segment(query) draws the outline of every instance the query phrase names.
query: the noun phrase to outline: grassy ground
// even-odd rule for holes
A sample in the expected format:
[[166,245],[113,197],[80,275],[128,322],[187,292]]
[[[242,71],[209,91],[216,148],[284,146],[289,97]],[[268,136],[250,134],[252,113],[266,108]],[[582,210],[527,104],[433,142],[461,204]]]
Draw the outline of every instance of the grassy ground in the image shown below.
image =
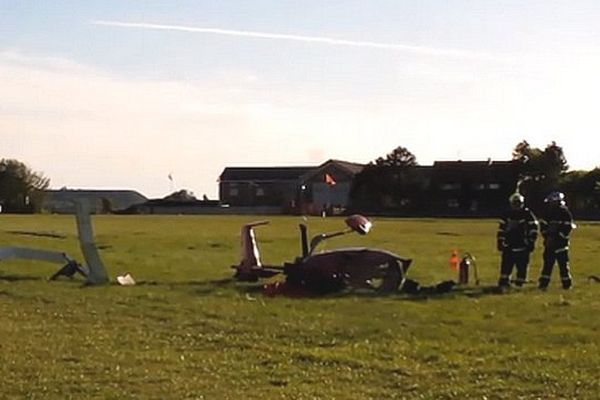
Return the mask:
[[[600,284],[588,282],[587,275],[599,274],[600,224],[581,223],[573,235],[572,259],[576,288],[566,293],[560,289],[556,270],[549,291],[540,293],[533,285],[501,295],[473,286],[437,297],[415,298],[399,294],[385,296],[345,293],[315,299],[265,298],[255,286],[233,283],[229,266],[238,262],[239,225],[253,217],[229,217],[93,216],[97,241],[111,277],[129,271],[141,284],[131,287],[116,286],[82,287],[81,280],[45,281],[58,267],[42,263],[9,261],[0,263],[0,399],[241,399],[381,399],[385,398],[412,399],[597,399],[600,392],[600,318]],[[363,245],[384,248],[415,259],[409,275],[425,284],[456,278],[446,264],[452,248],[475,254],[484,286],[494,284],[498,276],[498,255],[495,251],[496,220],[407,220],[377,219],[372,232],[365,237],[353,235],[333,239],[322,248]],[[0,216],[0,245],[22,245],[61,250],[81,260],[73,218],[66,216]],[[273,264],[293,259],[299,251],[297,227],[299,218],[277,217],[258,231],[264,263]],[[308,220],[312,233],[335,230],[343,224],[341,218]],[[541,260],[540,250],[535,250],[530,277],[537,278]]]

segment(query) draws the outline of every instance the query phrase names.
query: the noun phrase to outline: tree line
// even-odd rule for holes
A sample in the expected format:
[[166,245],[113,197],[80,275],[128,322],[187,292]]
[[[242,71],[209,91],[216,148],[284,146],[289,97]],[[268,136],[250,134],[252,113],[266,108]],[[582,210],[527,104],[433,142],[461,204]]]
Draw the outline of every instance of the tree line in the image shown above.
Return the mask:
[[[532,147],[525,139],[514,147],[511,159],[521,179],[520,191],[526,196],[529,206],[535,210],[540,208],[544,198],[550,191],[559,190],[565,193],[570,206],[580,217],[597,217],[600,212],[600,167],[587,171],[569,171],[569,166],[562,147],[553,141],[543,149]],[[399,146],[387,154],[372,161],[355,177],[350,194],[350,207],[357,210],[389,210],[422,208],[431,205],[437,195],[428,186],[428,176],[419,166],[416,156],[405,147]],[[0,159],[0,206],[4,212],[35,212],[40,210],[44,192],[49,186],[50,180],[41,173],[34,171],[23,162],[13,159]],[[502,197],[511,193],[501,193]]]
[[41,173],[34,171],[24,163],[18,160],[12,159],[0,159],[0,203],[1,211],[6,212],[35,212],[40,210],[43,197],[43,193],[49,186],[50,181]]
[[[525,140],[517,144],[513,149],[511,161],[516,172],[514,185],[509,192],[501,190],[499,196],[507,196],[515,190],[518,182],[520,191],[527,199],[528,205],[535,210],[541,208],[545,197],[549,192],[556,190],[564,192],[572,209],[581,217],[598,217],[600,213],[600,167],[587,171],[569,171],[569,167],[563,148],[553,141],[543,149],[533,147]],[[429,177],[419,165],[416,156],[405,147],[399,146],[389,153],[370,162],[360,173],[355,176],[350,195],[350,207],[355,210],[386,210],[391,213],[400,210],[418,213],[435,204],[436,189],[429,187]],[[504,204],[501,198],[499,204]]]

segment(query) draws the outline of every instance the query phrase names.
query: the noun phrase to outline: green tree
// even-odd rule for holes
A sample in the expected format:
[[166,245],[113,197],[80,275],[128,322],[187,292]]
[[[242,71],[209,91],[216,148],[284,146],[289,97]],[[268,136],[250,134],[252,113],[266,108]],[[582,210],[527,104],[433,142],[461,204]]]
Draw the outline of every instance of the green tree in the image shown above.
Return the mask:
[[26,164],[14,159],[0,159],[0,203],[6,211],[15,211],[19,212],[39,210],[43,196],[43,191],[49,187],[49,179],[45,177],[40,173],[32,171]]
[[600,207],[600,167],[590,171],[571,171],[562,175],[559,186],[560,190],[566,194],[570,209],[576,216],[580,216],[586,218],[590,217],[597,218]]
[[524,140],[516,145],[512,152],[513,160],[520,162],[520,174],[529,178],[533,178],[526,181],[521,188],[528,199],[529,204],[535,208],[540,208],[544,198],[550,191],[559,189],[562,181],[569,167],[564,153],[562,147],[553,141],[543,150],[531,147],[529,143]]
[[370,210],[395,209],[400,208],[407,209],[418,203],[413,197],[418,192],[414,190],[415,185],[419,185],[420,176],[415,173],[415,168],[418,164],[415,156],[406,147],[398,146],[384,157],[380,157],[367,165],[360,173],[355,176],[350,194],[351,204],[355,208],[363,210]]
[[193,192],[189,191],[185,189],[180,190],[172,193],[163,198],[166,200],[177,201],[186,202],[197,201],[197,199],[193,193]]
[[521,162],[524,165],[528,165],[531,160],[537,160],[541,155],[541,150],[536,148],[532,148],[529,143],[525,139],[523,141],[517,144],[513,150],[512,155],[512,160]]
[[399,145],[398,147],[384,157],[380,157],[376,159],[373,163],[378,166],[393,166],[397,167],[408,166],[414,166],[418,165],[415,155],[406,148]]

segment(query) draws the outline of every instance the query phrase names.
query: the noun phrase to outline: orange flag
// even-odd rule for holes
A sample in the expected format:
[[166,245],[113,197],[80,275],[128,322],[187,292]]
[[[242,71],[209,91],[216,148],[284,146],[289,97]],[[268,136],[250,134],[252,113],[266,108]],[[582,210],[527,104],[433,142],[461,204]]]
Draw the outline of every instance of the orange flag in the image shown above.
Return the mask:
[[336,184],[336,182],[332,176],[330,174],[326,173],[324,177],[325,183],[332,186]]

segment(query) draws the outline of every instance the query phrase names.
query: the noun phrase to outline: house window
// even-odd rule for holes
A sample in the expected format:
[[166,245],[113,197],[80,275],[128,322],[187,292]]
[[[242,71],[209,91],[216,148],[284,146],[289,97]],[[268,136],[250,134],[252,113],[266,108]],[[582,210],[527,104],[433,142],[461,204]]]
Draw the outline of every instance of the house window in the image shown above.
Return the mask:
[[459,203],[457,199],[448,199],[447,202],[447,207],[450,208],[457,208],[459,207]]
[[229,188],[229,195],[233,197],[238,196],[239,194],[239,189],[236,187],[233,187]]
[[444,190],[448,191],[451,190],[456,190],[460,188],[460,184],[458,183],[446,183],[441,185],[441,189]]

